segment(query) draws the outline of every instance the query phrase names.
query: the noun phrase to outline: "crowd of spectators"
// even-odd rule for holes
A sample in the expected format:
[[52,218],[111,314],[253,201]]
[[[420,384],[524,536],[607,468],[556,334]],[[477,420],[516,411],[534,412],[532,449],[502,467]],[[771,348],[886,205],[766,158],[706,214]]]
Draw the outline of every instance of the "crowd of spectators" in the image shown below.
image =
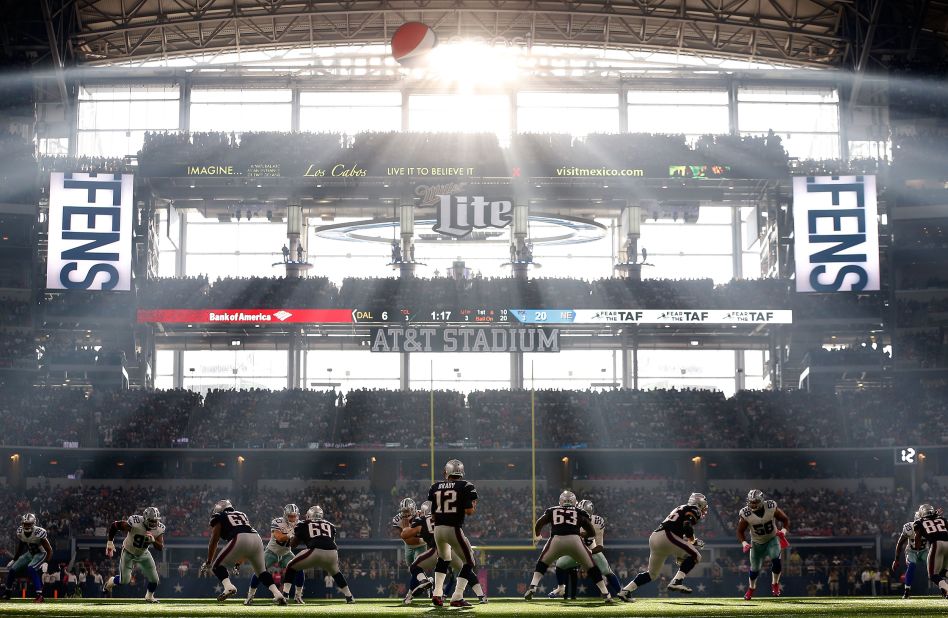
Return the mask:
[[[205,397],[187,390],[87,393],[69,389],[7,388],[0,398],[0,422],[6,430],[0,438],[5,445],[60,446],[63,441],[79,441],[82,446],[210,448],[266,447],[271,448],[368,447],[423,448],[428,446],[429,393],[420,391],[351,390],[344,399],[332,391],[214,390]],[[948,387],[940,383],[921,388],[910,386],[861,390],[836,396],[795,391],[742,391],[727,399],[718,391],[696,390],[539,391],[535,392],[536,445],[545,448],[776,448],[889,446],[899,440],[920,445],[948,444],[948,436],[930,430],[939,425]],[[434,394],[436,442],[456,448],[528,448],[531,440],[530,391],[495,391],[472,392],[465,401],[460,393],[439,391]]]
[[139,294],[139,306],[144,309],[172,308],[187,309],[232,309],[281,308],[322,308],[335,306],[337,291],[326,277],[295,278],[269,277],[219,278],[212,284],[204,277],[154,280],[140,287]]

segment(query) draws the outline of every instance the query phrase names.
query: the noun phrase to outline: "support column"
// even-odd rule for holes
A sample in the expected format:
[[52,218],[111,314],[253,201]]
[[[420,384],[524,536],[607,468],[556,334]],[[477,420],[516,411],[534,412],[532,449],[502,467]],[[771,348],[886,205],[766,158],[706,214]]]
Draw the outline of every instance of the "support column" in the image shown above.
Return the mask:
[[743,275],[742,273],[743,269],[742,262],[743,244],[741,230],[741,215],[739,206],[731,206],[731,216],[732,264],[732,279],[740,279]]
[[624,339],[620,350],[621,370],[621,385],[623,389],[627,389],[634,388],[634,380],[633,353],[632,349]]
[[639,377],[638,354],[638,342],[634,338],[633,343],[632,354],[633,380],[633,384],[632,388],[638,391],[639,387]]
[[532,249],[528,248],[529,224],[529,204],[523,199],[517,199],[513,206],[513,220],[511,228],[511,238],[510,253],[513,278],[522,279],[527,279],[529,275],[529,266],[532,261]]
[[180,389],[184,387],[183,382],[184,361],[183,354],[183,350],[177,349],[173,351],[173,388]]
[[287,353],[288,357],[287,374],[287,380],[286,389],[292,389],[299,388],[299,340],[298,335],[294,332],[288,336],[288,344]]
[[410,93],[403,89],[401,93],[401,131],[406,132],[410,130],[410,116],[409,109]]
[[399,353],[399,368],[400,390],[405,391],[410,390],[410,353]]
[[302,243],[303,229],[303,214],[299,197],[289,198],[287,205],[287,233],[289,253],[289,258],[285,264],[287,278],[300,278],[304,270],[311,267],[300,250],[305,250]]
[[524,389],[524,357],[522,352],[510,352],[510,389]]
[[734,350],[735,383],[735,391],[740,391],[745,389],[745,379],[746,371],[744,350],[737,349],[739,350]]
[[299,132],[300,128],[300,90],[298,86],[294,86],[291,91],[291,132]]
[[400,201],[399,212],[399,218],[401,242],[401,260],[399,263],[400,277],[405,278],[410,278],[414,276],[415,270],[415,266],[414,243],[413,239],[414,233],[414,204],[413,199],[409,196],[403,196]]
[[640,281],[642,265],[645,261],[645,255],[639,262],[639,248],[638,243],[641,233],[641,207],[637,205],[627,205],[620,217],[620,235],[624,240],[618,252],[620,263],[613,265],[620,276],[636,281]]
[[179,116],[178,127],[181,132],[190,132],[190,114],[191,90],[191,79],[185,78],[179,83]]
[[731,135],[739,135],[738,93],[738,84],[733,78],[728,81],[728,103],[729,125],[729,131]]
[[629,133],[629,119],[628,112],[629,108],[628,99],[629,86],[624,82],[620,82],[618,93],[618,104],[619,132],[622,133]]
[[771,389],[775,390],[779,390],[783,387],[778,382],[778,367],[779,357],[781,353],[777,340],[776,329],[773,329],[770,334],[768,343],[769,353],[768,365],[770,374],[771,385]]

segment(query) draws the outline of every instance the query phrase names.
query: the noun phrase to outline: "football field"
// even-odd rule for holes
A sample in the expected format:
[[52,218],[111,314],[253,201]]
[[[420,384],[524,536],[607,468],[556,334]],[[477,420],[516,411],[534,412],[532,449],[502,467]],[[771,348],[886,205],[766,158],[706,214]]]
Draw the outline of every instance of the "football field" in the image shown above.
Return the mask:
[[339,601],[310,601],[304,606],[277,607],[261,599],[249,608],[237,602],[219,604],[215,601],[177,600],[163,600],[158,606],[124,600],[52,601],[35,605],[28,601],[14,601],[0,605],[0,616],[36,616],[74,618],[98,616],[212,617],[251,616],[294,616],[319,615],[345,617],[352,616],[402,616],[475,614],[485,616],[523,617],[539,616],[717,616],[745,618],[749,616],[942,616],[948,609],[948,602],[940,597],[922,597],[906,601],[897,597],[875,598],[822,598],[774,599],[746,602],[740,599],[647,599],[628,604],[605,605],[591,600],[569,602],[542,600],[527,602],[520,599],[492,599],[489,604],[468,609],[434,608],[429,603],[417,602],[411,607],[404,607],[396,599],[360,601],[350,607]]

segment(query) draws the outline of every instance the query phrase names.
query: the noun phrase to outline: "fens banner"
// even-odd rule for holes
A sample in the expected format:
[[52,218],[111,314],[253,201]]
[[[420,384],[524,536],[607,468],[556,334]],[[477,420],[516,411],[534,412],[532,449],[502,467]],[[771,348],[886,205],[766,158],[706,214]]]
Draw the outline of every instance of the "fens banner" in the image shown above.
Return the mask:
[[133,174],[52,173],[50,181],[48,255],[46,288],[51,289],[117,290],[130,291],[133,239]]
[[796,273],[796,291],[802,292],[876,291],[880,289],[879,244],[878,238],[876,176],[810,176],[793,178],[793,206]]
[[374,352],[559,352],[558,329],[526,328],[463,328],[411,327],[372,328],[371,332],[370,349]]

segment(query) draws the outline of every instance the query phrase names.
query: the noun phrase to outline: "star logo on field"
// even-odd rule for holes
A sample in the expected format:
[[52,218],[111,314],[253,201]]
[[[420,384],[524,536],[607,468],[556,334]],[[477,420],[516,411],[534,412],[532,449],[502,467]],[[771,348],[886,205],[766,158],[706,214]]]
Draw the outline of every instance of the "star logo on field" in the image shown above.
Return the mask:
[[587,587],[584,585],[580,585],[577,590],[578,594],[583,595],[585,595],[587,591]]
[[175,594],[176,593],[180,594],[183,590],[183,586],[180,584],[176,584],[174,587]]
[[293,315],[293,314],[284,310],[280,310],[273,314],[279,321],[284,321]]
[[743,592],[745,591],[747,587],[745,584],[742,583],[737,585],[737,588],[739,592]]
[[223,589],[222,585],[218,583],[214,588],[214,592],[220,594],[223,590]]
[[541,585],[538,586],[538,591],[540,594],[544,594],[547,592],[547,588],[546,586],[541,584]]
[[381,585],[377,587],[377,594],[382,595],[380,594],[384,594],[385,590],[385,587]]
[[821,582],[817,582],[815,585],[816,590],[818,591],[822,591],[824,587],[823,583]]
[[504,595],[507,591],[506,586],[502,585],[499,585],[497,589],[497,593],[500,595]]
[[697,587],[698,592],[702,592],[702,593],[706,591],[706,586],[702,583],[703,584],[699,584]]

